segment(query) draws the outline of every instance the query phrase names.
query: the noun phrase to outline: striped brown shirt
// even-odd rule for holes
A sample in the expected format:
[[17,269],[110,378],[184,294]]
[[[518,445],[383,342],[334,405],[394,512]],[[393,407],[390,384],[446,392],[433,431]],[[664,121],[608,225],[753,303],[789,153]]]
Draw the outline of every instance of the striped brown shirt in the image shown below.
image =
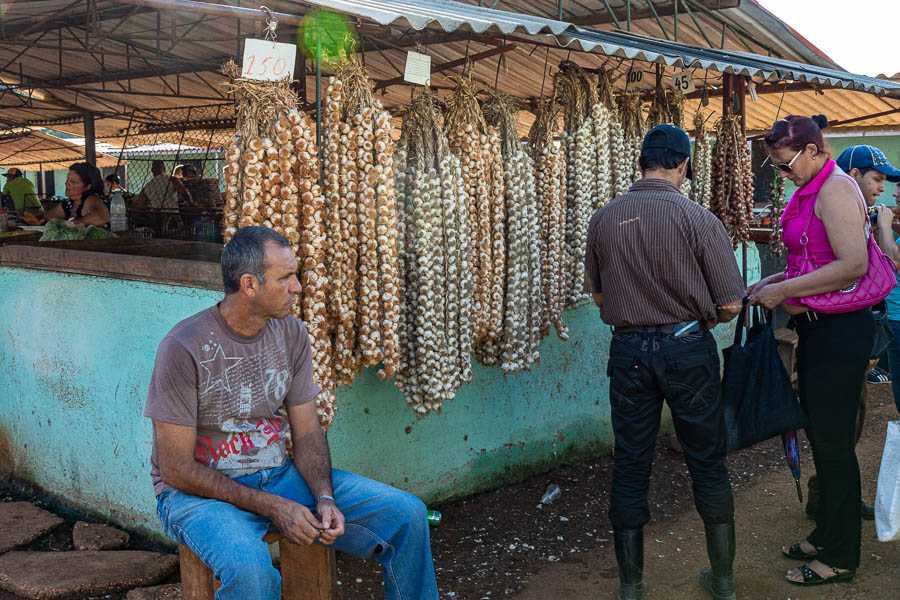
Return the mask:
[[641,179],[633,184],[628,193],[615,199],[594,214],[590,222],[585,263],[586,278],[592,291],[603,294],[602,320],[611,326],[642,326],[665,325],[691,320],[712,321],[716,319],[716,306],[730,303],[743,297],[745,289],[732,247],[723,225],[712,213],[685,197],[673,183],[660,179]]

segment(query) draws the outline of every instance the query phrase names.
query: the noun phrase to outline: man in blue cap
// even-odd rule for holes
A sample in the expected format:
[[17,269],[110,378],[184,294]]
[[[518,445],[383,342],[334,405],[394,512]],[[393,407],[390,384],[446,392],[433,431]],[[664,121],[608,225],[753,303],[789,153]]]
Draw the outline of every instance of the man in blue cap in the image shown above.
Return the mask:
[[885,190],[884,184],[886,180],[892,182],[900,182],[900,170],[892,166],[883,151],[871,145],[856,145],[848,148],[837,158],[836,162],[839,167],[856,181],[862,193],[868,207],[874,206],[878,198]]
[[696,507],[704,522],[710,567],[701,573],[701,584],[717,600],[735,600],[733,565],[735,553],[734,507],[729,475],[725,465],[725,435],[718,350],[709,329],[738,315],[745,290],[731,244],[721,220],[682,194],[679,187],[690,174],[690,140],[683,130],[668,123],[650,129],[644,140],[639,163],[643,175],[629,190],[596,212],[590,221],[585,262],[585,275],[604,322],[614,327],[607,371],[610,381],[610,415],[615,438],[614,467],[609,516],[612,523],[619,574],[618,600],[642,600],[646,594],[643,576],[643,528],[650,519],[648,500],[649,479],[663,402],[669,404],[675,429],[692,477]]
[[[894,338],[888,350],[888,358],[895,405],[900,413],[900,277],[898,277],[898,285],[886,299],[888,321],[894,334]],[[900,268],[900,249],[897,238],[898,225],[896,215],[897,208],[880,205],[875,207],[878,215],[876,238],[881,248]],[[884,180],[898,184],[893,195],[900,207],[900,170],[892,166],[881,151],[870,146],[858,146],[854,148],[873,148],[871,167],[864,167],[857,153],[853,153],[853,170],[864,169],[869,173],[876,172],[881,176],[883,190]],[[849,154],[847,150],[842,155]]]

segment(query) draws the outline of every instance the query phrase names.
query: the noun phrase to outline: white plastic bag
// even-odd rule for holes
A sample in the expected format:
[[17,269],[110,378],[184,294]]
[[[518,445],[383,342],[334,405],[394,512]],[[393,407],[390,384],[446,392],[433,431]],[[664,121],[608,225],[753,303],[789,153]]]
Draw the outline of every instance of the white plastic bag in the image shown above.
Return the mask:
[[900,421],[893,421],[888,423],[887,434],[878,479],[875,506],[875,524],[878,539],[883,542],[900,540]]

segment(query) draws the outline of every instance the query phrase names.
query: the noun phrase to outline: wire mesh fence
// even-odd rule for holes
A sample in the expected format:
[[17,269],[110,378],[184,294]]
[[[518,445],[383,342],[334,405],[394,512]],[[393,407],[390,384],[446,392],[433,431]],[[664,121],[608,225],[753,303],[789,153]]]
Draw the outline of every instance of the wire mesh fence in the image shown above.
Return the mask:
[[117,166],[103,169],[103,176],[117,175],[129,210],[129,228],[137,236],[184,240],[222,242],[222,210],[224,203],[224,151],[234,133],[235,120],[233,103],[211,105],[141,111],[132,115],[130,124],[120,137],[109,141],[120,148],[106,152],[120,159]]

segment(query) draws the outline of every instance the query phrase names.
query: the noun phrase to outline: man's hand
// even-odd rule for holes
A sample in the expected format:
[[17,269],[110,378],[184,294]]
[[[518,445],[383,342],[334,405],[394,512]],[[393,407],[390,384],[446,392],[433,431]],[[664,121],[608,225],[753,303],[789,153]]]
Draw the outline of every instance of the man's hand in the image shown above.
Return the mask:
[[[310,510],[302,505],[287,499],[281,498],[277,502],[268,516],[280,533],[294,543],[302,545],[309,545],[329,527],[318,520]],[[343,520],[341,520],[341,533],[343,533]]]
[[328,545],[332,543],[345,532],[345,520],[344,516],[333,501],[323,498],[317,504],[316,510],[322,525],[322,529],[319,534],[319,539],[322,544]]

